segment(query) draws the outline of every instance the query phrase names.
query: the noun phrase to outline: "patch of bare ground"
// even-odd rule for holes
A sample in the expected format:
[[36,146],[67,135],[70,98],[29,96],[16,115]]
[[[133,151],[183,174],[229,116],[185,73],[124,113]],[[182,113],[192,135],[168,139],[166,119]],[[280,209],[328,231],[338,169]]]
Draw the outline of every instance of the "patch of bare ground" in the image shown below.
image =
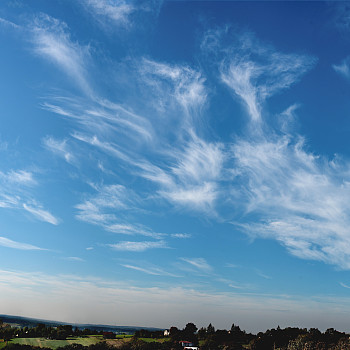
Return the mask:
[[116,347],[120,347],[124,344],[130,341],[131,341],[132,338],[124,338],[122,339],[110,339],[106,340],[106,343],[111,346]]

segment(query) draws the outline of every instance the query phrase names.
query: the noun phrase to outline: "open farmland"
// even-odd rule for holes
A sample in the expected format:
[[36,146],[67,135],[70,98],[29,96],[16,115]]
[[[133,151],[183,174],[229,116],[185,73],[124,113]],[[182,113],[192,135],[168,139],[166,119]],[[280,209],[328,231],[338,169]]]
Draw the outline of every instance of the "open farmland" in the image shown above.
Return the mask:
[[53,340],[40,337],[36,338],[22,338],[14,339],[10,341],[11,343],[41,347],[45,347],[55,349],[74,343],[84,345],[82,346],[87,346],[101,342],[103,340],[102,336],[89,336],[85,337],[70,337],[65,340]]

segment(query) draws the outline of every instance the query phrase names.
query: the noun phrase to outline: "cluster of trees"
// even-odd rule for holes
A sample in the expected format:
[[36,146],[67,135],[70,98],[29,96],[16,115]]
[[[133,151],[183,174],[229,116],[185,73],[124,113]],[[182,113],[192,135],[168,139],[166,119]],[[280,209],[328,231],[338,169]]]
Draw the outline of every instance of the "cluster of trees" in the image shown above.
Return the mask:
[[[238,326],[233,324],[230,330],[225,330],[217,329],[210,323],[207,328],[203,327],[199,329],[192,323],[188,323],[184,329],[179,329],[176,327],[170,327],[170,339],[168,342],[156,343],[146,343],[136,337],[130,342],[123,345],[119,350],[176,350],[181,349],[180,340],[187,340],[200,347],[200,350],[243,350],[247,349],[252,350],[350,350],[350,339],[349,335],[331,328],[322,333],[322,332],[315,328],[307,329],[289,327],[284,329],[278,328],[260,332],[256,335],[247,333]],[[137,335],[143,338],[160,338],[164,336],[157,332],[152,332],[141,330]]]
[[47,326],[43,323],[39,323],[36,327],[24,327],[22,328],[14,327],[4,324],[0,319],[0,339],[4,339],[6,341],[15,338],[30,338],[41,337],[49,339],[58,339],[63,340],[70,336],[81,336],[93,334],[96,334],[96,331],[88,329],[81,330],[77,328],[73,329],[72,325],[60,325],[56,327]]
[[350,340],[349,335],[338,331],[332,328],[328,329],[323,333],[315,328],[306,329],[294,328],[289,327],[284,329],[279,328],[268,330],[265,333],[259,332],[249,344],[251,350],[279,349],[284,350],[346,350],[350,349]]

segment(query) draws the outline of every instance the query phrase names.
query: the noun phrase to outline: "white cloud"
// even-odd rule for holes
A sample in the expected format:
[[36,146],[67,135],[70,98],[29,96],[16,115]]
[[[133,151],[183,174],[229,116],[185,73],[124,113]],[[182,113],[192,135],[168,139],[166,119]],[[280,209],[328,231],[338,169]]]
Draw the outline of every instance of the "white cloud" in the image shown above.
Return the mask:
[[159,193],[164,197],[170,201],[176,203],[192,209],[199,210],[203,210],[208,212],[208,213],[213,211],[213,205],[216,199],[218,194],[217,189],[215,184],[211,183],[205,183],[200,186],[192,186],[189,188],[184,188],[178,187],[171,191],[160,191]]
[[55,139],[52,137],[47,137],[43,139],[43,142],[46,148],[55,154],[65,159],[65,161],[71,164],[72,164],[76,161],[75,157],[71,151],[70,152],[67,144],[67,140],[59,140]]
[[[260,122],[262,117],[261,112],[263,105],[267,98],[289,87],[297,81],[306,72],[315,64],[315,59],[309,56],[294,54],[286,54],[278,52],[273,48],[261,43],[250,33],[239,34],[228,28],[223,30],[211,31],[207,33],[203,41],[202,48],[221,61],[220,66],[221,79],[245,104],[252,121],[255,122]],[[230,39],[230,47],[221,47],[222,43]]]
[[122,242],[114,244],[109,244],[109,246],[115,250],[124,251],[138,252],[142,252],[147,250],[149,249],[168,248],[168,247],[165,241],[146,241],[136,242],[126,241],[122,241]]
[[320,260],[346,269],[350,268],[350,237],[348,233],[348,228],[350,224],[350,207],[347,199],[350,194],[349,178],[350,168],[350,163],[344,160],[340,162],[335,159],[330,160],[310,153],[305,150],[303,139],[299,137],[294,140],[289,136],[278,136],[266,135],[267,139],[256,141],[241,140],[234,145],[232,150],[235,161],[235,171],[240,175],[235,179],[236,185],[241,187],[241,193],[235,200],[245,207],[246,214],[255,216],[255,222],[235,224],[253,237],[274,238],[282,244],[294,255],[304,259]]
[[82,1],[82,5],[89,11],[98,22],[101,26],[102,24],[105,28],[106,21],[118,26],[124,26],[129,25],[129,17],[136,9],[130,1],[120,0],[110,1],[112,0],[85,0],[87,1]]
[[176,275],[168,272],[158,267],[149,267],[147,268],[133,265],[127,264],[122,264],[123,267],[141,272],[151,275],[161,276],[180,277],[179,275]]
[[114,232],[131,234],[137,231],[135,227],[122,222],[116,215],[116,211],[120,212],[132,209],[139,200],[137,195],[132,191],[121,185],[114,184],[110,185],[104,185],[102,186],[94,185],[94,190],[96,190],[97,194],[91,196],[81,204],[76,205],[76,209],[78,209],[76,216],[78,219],[89,223],[102,226],[104,228]]
[[154,61],[155,60],[144,59],[141,63],[139,69],[141,74],[142,82],[151,86],[156,97],[156,104],[161,106],[165,109],[172,105],[173,102],[182,107],[182,111],[184,113],[185,129],[192,125],[193,119],[205,106],[208,93],[204,84],[205,80],[201,73],[194,70],[186,66],[171,65]]
[[4,26],[9,27],[13,29],[18,29],[22,28],[18,25],[12,22],[0,17],[0,24]]
[[8,175],[8,177],[9,181],[22,184],[29,185],[34,184],[36,183],[31,172],[30,172],[22,170],[18,171],[10,171]]
[[54,225],[58,225],[59,224],[59,220],[49,212],[45,210],[41,207],[36,204],[26,205],[28,204],[24,203],[23,206],[24,209],[40,220]]
[[350,286],[342,282],[338,283],[343,287],[349,289],[350,289]]
[[[87,131],[95,135],[87,137],[80,133],[76,132],[72,135],[83,137],[82,141],[99,142],[93,140],[100,135],[105,138],[112,135],[118,135],[119,142],[122,144],[131,140],[136,144],[143,143],[147,143],[151,142],[154,136],[154,132],[151,124],[146,118],[135,113],[118,104],[105,100],[98,99],[95,95],[93,101],[80,98],[66,98],[57,96],[52,98],[52,102],[46,102],[42,103],[42,108],[64,117],[69,118],[74,120]],[[108,143],[102,141],[100,144],[102,146]]]
[[67,24],[45,14],[36,17],[30,28],[33,35],[32,41],[34,45],[34,49],[35,53],[54,63],[59,67],[87,94],[91,96],[92,94],[92,90],[88,81],[86,65],[90,59],[90,54],[89,47],[85,46],[81,46],[77,43],[72,41],[68,32]]
[[71,256],[69,257],[62,258],[65,260],[79,262],[84,262],[85,260],[79,257]]
[[177,149],[173,149],[171,153],[167,154],[174,165],[164,169],[146,162],[136,163],[141,169],[140,176],[156,183],[159,187],[158,194],[167,200],[175,204],[194,210],[204,211],[208,213],[214,214],[214,204],[219,195],[218,184],[222,178],[222,174],[223,166],[226,156],[223,149],[223,145],[219,143],[208,143],[191,132],[191,137],[189,141]]
[[204,258],[180,258],[181,260],[186,262],[192,266],[193,266],[199,270],[207,273],[212,271],[213,269],[207,262]]
[[[24,210],[31,213],[34,216],[40,220],[56,225],[58,224],[58,220],[50,213],[42,208],[42,206],[35,201],[32,194],[34,186],[38,184],[36,179],[34,178],[33,173],[26,170],[10,170],[5,173],[0,171],[0,208],[8,208],[16,210]],[[29,205],[28,203],[33,203]]]
[[21,197],[8,195],[4,193],[0,193],[0,208],[13,208],[18,207],[20,200],[20,198]]
[[28,186],[34,185],[37,183],[36,182],[33,176],[33,173],[25,170],[10,170],[9,172],[5,173],[4,173],[0,171],[0,181],[2,180],[4,183]]
[[176,234],[171,234],[171,237],[176,238],[182,239],[186,239],[191,238],[191,234],[183,233],[174,233]]
[[93,185],[94,190],[96,190],[97,194],[91,196],[82,203],[75,206],[78,211],[76,215],[76,218],[82,221],[102,227],[104,230],[118,234],[135,235],[141,235],[159,239],[167,235],[164,233],[155,232],[147,226],[136,223],[130,223],[132,213],[142,211],[142,202],[138,195],[132,190],[126,188],[125,186],[113,184],[114,185],[105,185],[101,186],[97,185]]
[[346,78],[346,79],[350,79],[350,56],[343,60],[341,64],[332,66],[335,71],[339,74]]
[[347,1],[337,1],[335,2],[331,2],[330,4],[334,9],[334,17],[333,19],[336,26],[337,27],[342,31],[348,32],[350,29],[350,7]]
[[22,250],[47,250],[30,244],[19,242],[14,241],[4,237],[0,237],[0,246],[17,249]]
[[199,183],[206,181],[215,180],[220,178],[224,160],[223,145],[219,143],[208,143],[193,134],[193,139],[186,146],[183,151],[177,153],[177,166],[172,167],[172,171],[182,182]]

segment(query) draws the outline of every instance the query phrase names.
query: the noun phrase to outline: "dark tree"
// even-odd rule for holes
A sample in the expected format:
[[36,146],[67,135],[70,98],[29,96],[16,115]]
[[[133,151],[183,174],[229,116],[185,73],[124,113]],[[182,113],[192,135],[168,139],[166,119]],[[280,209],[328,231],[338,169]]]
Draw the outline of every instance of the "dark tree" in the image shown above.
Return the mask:
[[207,328],[207,333],[210,334],[214,334],[215,332],[215,330],[214,325],[213,327],[211,323],[210,323]]
[[197,327],[194,323],[187,323],[185,328],[184,331],[186,334],[190,334],[192,335],[196,332],[198,328]]

